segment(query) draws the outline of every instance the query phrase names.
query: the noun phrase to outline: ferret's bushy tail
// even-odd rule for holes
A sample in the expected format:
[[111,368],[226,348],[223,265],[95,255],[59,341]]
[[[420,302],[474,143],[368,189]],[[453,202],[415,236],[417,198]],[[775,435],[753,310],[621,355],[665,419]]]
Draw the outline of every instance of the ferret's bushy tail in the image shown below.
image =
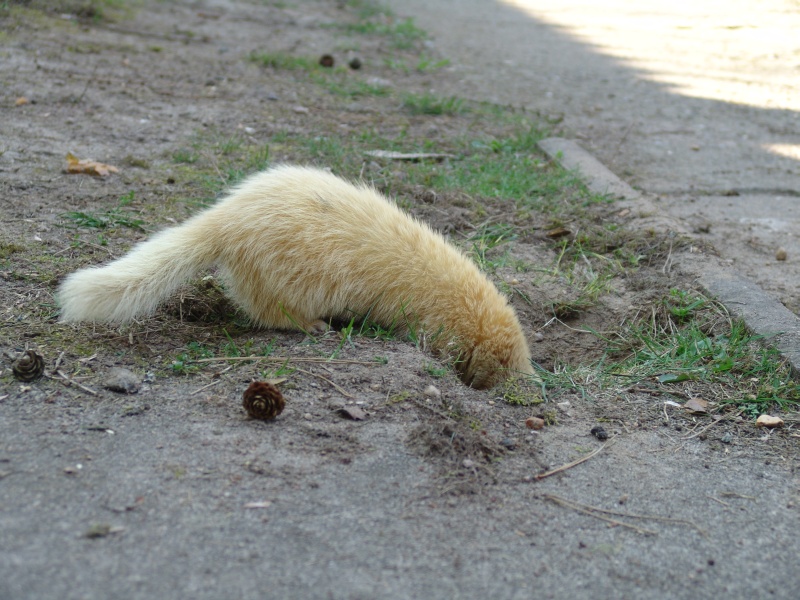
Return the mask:
[[203,223],[202,214],[179,226],[165,230],[137,246],[125,256],[104,266],[84,269],[69,275],[59,288],[57,296],[61,309],[60,320],[64,322],[85,321],[120,323],[131,321],[137,316],[151,314],[163,299],[199,270],[214,263],[216,256],[208,229]]

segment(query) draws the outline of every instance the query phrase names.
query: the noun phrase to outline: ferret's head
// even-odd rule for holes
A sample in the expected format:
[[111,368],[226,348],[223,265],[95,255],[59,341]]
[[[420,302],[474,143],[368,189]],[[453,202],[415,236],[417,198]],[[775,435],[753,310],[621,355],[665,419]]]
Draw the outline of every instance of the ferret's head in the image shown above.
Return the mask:
[[529,375],[534,372],[531,362],[531,358],[527,343],[521,331],[518,330],[505,335],[488,338],[463,354],[457,365],[461,379],[468,385],[477,389],[487,389],[515,375]]

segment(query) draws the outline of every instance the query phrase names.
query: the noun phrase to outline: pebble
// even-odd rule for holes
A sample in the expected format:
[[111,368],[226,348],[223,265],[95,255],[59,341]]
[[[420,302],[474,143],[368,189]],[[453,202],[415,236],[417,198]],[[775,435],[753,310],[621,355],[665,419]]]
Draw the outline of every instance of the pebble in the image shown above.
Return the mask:
[[525,422],[526,426],[530,429],[537,430],[541,430],[545,425],[544,419],[537,417],[529,417]]
[[777,261],[786,261],[787,259],[787,251],[783,248],[779,248],[776,252],[775,257]]
[[109,370],[103,387],[114,392],[128,394],[133,394],[138,392],[140,388],[140,378],[128,369],[118,367],[114,367]]
[[425,388],[423,392],[424,395],[429,397],[436,398],[441,397],[441,392],[436,386],[430,385]]
[[776,417],[766,414],[762,414],[757,418],[756,425],[758,427],[774,428],[784,426],[784,421],[780,417]]
[[516,446],[516,444],[514,440],[510,438],[505,438],[499,442],[501,446],[502,446],[509,450],[515,450]]

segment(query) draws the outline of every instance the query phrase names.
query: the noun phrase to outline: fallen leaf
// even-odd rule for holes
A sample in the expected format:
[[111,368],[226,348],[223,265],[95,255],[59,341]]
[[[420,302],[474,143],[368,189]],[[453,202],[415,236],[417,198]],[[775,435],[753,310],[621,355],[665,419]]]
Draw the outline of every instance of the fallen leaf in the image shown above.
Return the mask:
[[67,163],[68,161],[66,172],[70,174],[86,174],[100,177],[104,177],[112,173],[117,173],[118,169],[116,167],[102,163],[89,159],[79,159],[71,153],[66,154]]
[[367,416],[365,412],[360,408],[356,406],[348,406],[338,409],[336,412],[340,415],[346,418],[357,421],[365,420]]
[[546,236],[551,239],[557,239],[566,236],[571,235],[571,231],[569,229],[562,227],[557,227],[546,232]]
[[708,402],[700,398],[692,398],[684,404],[683,408],[689,411],[693,414],[706,414],[708,411]]

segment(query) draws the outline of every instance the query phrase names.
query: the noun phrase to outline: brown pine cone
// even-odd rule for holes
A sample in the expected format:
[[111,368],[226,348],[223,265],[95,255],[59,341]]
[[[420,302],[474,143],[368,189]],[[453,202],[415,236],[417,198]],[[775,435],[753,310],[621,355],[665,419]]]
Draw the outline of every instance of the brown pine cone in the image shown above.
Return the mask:
[[285,406],[285,400],[282,394],[275,385],[262,381],[255,381],[248,387],[243,396],[243,406],[251,418],[263,420],[275,419],[283,410]]
[[31,350],[27,350],[22,357],[17,360],[12,367],[12,371],[15,377],[22,381],[32,381],[42,376],[44,372],[44,362],[43,357]]

